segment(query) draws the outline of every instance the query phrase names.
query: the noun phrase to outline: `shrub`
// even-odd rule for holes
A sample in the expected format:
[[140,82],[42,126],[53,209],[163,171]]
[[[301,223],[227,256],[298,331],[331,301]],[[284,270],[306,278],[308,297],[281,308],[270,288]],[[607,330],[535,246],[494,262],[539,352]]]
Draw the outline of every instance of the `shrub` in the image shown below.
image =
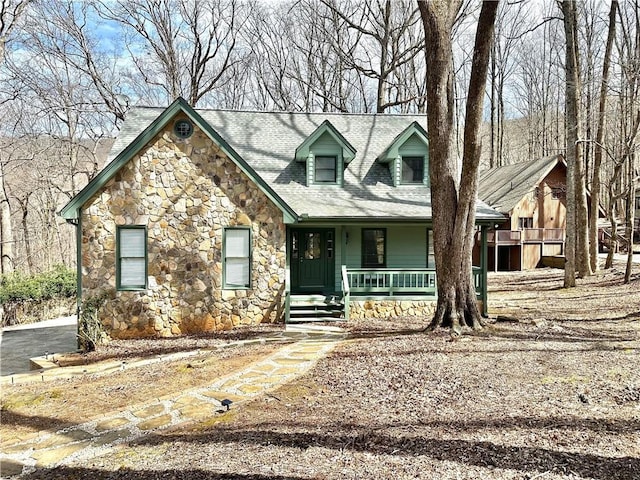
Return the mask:
[[16,272],[0,277],[0,304],[30,301],[38,302],[58,298],[69,298],[76,295],[77,288],[75,271],[68,268],[60,264],[50,271],[31,276],[27,276],[19,272]]
[[79,314],[79,327],[78,332],[80,348],[85,352],[94,351],[98,345],[108,342],[108,336],[99,318],[99,311],[109,297],[109,293],[105,293],[100,296],[91,297],[83,299]]
[[0,277],[0,322],[2,326],[33,321],[37,322],[38,318],[32,319],[26,312],[38,312],[42,315],[46,314],[47,307],[53,304],[63,304],[68,302],[59,302],[75,297],[77,289],[76,282],[76,272],[64,266],[58,266],[50,271],[31,276],[16,272]]

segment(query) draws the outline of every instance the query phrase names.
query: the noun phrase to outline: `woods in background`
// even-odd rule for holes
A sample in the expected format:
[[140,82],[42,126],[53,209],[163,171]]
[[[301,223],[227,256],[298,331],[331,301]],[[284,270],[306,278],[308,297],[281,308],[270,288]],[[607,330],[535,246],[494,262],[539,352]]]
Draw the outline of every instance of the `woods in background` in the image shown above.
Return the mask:
[[[252,0],[89,0],[1,0],[0,5],[0,191],[0,274],[16,270],[31,274],[75,261],[73,229],[63,225],[55,213],[98,172],[128,108],[135,104],[166,105],[180,95],[198,108],[391,113],[426,112],[427,92],[424,30],[416,1],[287,0],[275,2]],[[640,60],[639,2],[557,2],[549,0],[542,2],[502,2],[498,9],[486,89],[481,167],[492,167],[566,152],[570,120],[564,111],[567,88],[567,11],[576,12],[572,25],[575,47],[574,84],[579,86],[575,110],[575,131],[585,187],[595,187],[614,222],[627,222],[627,231],[619,233],[628,243],[632,238],[636,170],[635,159],[639,113],[638,96]],[[452,27],[454,114],[454,151],[462,158],[465,109],[480,2],[465,1]],[[587,274],[585,264],[594,270],[593,251],[591,264],[580,263],[578,274]]]

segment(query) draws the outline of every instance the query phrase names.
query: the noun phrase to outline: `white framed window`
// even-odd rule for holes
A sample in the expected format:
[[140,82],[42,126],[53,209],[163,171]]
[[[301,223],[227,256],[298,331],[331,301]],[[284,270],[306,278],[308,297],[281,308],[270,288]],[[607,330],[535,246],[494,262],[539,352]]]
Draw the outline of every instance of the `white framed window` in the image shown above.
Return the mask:
[[331,183],[335,184],[337,181],[337,156],[330,156],[324,155],[315,157],[315,162],[314,183]]
[[401,173],[401,184],[420,184],[424,183],[424,179],[425,161],[424,156],[402,156]]
[[230,289],[239,289],[250,288],[251,270],[251,229],[242,227],[229,227],[224,230],[223,247],[223,261],[224,265],[223,272],[223,288]]
[[520,230],[533,228],[533,217],[519,217],[518,220],[518,229]]
[[146,227],[142,226],[122,226],[117,228],[117,242],[116,246],[117,260],[117,288],[120,290],[138,290],[147,288],[147,234]]

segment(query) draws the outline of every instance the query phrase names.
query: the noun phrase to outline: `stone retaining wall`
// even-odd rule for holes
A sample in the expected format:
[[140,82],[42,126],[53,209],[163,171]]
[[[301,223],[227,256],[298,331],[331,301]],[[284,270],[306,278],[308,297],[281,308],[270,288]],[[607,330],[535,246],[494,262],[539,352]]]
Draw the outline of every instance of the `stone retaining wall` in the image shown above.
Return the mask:
[[[279,321],[283,318],[286,234],[282,213],[250,179],[196,126],[190,139],[180,139],[173,134],[174,121],[126,164],[82,209],[82,298],[95,297],[107,294],[108,299],[100,311],[100,319],[111,336],[119,338],[174,335],[230,329],[237,325]],[[148,289],[141,291],[116,291],[116,227],[123,225],[146,225],[148,237]],[[252,231],[252,269],[251,288],[247,290],[222,290],[222,244],[224,226],[250,226]]]
[[349,316],[354,319],[371,318],[389,318],[401,316],[417,316],[432,317],[435,311],[436,305],[436,300],[354,300],[353,297],[350,301],[350,307]]

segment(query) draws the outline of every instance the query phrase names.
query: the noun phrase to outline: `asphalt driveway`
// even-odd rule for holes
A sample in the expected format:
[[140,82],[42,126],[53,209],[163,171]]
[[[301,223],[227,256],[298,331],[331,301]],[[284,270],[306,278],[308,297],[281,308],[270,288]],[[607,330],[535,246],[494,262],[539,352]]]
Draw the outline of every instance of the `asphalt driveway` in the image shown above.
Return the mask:
[[76,337],[77,329],[77,322],[74,316],[25,325],[21,325],[3,328],[0,334],[0,375],[4,376],[13,373],[24,373],[30,370],[30,358],[43,355],[46,353],[59,353],[77,351],[77,343]]

